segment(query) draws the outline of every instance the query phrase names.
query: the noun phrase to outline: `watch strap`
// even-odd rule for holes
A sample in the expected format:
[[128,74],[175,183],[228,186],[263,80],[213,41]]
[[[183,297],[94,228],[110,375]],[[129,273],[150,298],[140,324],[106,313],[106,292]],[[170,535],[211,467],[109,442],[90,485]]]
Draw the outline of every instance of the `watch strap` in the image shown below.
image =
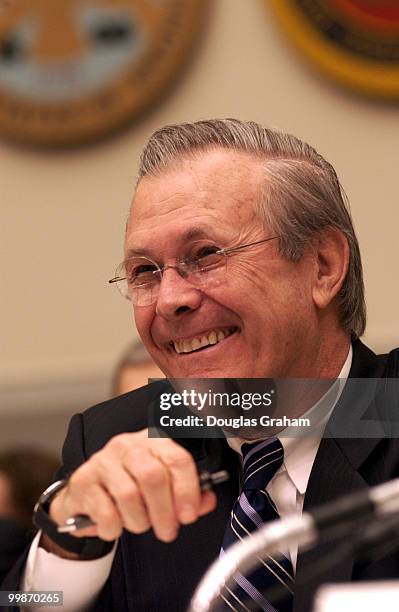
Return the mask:
[[53,521],[49,515],[49,507],[56,494],[65,487],[68,481],[64,479],[55,482],[42,493],[34,509],[33,520],[34,524],[56,544],[67,551],[78,555],[80,560],[90,560],[99,558],[111,551],[114,545],[114,541],[105,541],[97,537],[75,537],[71,535],[58,532],[58,524]]

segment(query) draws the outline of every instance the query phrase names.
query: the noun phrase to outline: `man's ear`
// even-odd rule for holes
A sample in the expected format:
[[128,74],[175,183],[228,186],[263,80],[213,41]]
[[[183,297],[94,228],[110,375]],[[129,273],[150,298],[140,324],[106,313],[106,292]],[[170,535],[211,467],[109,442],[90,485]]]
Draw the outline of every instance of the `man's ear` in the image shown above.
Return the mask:
[[312,294],[315,305],[320,309],[326,308],[332,301],[339,291],[343,283],[347,273],[349,261],[349,247],[347,239],[343,232],[336,228],[326,228],[318,234],[313,243],[316,268],[316,274],[314,282]]

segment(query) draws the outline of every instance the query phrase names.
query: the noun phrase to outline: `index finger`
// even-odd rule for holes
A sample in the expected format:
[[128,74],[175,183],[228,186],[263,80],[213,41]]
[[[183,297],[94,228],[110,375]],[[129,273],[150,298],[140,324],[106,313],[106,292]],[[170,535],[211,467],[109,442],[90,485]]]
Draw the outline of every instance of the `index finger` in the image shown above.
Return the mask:
[[171,484],[176,513],[179,520],[182,524],[188,524],[193,522],[199,518],[201,505],[201,492],[198,471],[192,455],[174,442],[173,446],[164,447],[161,452],[154,452],[162,463],[166,466],[171,476]]

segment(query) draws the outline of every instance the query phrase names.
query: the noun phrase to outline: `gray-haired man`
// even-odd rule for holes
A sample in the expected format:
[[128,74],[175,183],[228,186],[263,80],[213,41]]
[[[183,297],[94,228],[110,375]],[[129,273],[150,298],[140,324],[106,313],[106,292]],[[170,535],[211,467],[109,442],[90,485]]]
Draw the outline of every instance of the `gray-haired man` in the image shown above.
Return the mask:
[[[364,292],[359,247],[335,170],[312,147],[292,136],[229,118],[165,127],[154,134],[144,149],[126,235],[124,262],[115,279],[133,306],[137,329],[151,357],[169,378],[296,378],[383,377],[386,359],[377,357],[358,340],[365,328]],[[56,537],[41,534],[32,546],[23,583],[25,588],[63,589],[69,610],[81,610],[90,605],[96,610],[183,611],[205,568],[218,556],[228,518],[239,491],[240,443],[221,440],[179,440],[147,438],[146,391],[140,390],[95,407],[73,418],[64,449],[64,465],[59,475],[73,474],[47,507],[50,520],[60,525],[73,515],[88,514],[98,526],[76,532],[77,536],[96,536],[118,545],[100,548],[83,561]],[[344,440],[321,440],[317,438],[283,441],[284,463],[266,488],[281,516],[396,476],[399,456],[394,441],[374,439],[348,443]],[[326,580],[346,580],[397,575],[397,562],[391,558],[379,562],[371,556],[367,563],[351,561],[313,578],[295,594],[295,610],[308,610],[315,587]],[[228,468],[231,478],[218,493],[200,491],[196,463],[206,469]],[[297,557],[296,548],[289,552],[298,577],[332,551],[327,548]],[[244,611],[250,605],[236,598],[231,608]]]

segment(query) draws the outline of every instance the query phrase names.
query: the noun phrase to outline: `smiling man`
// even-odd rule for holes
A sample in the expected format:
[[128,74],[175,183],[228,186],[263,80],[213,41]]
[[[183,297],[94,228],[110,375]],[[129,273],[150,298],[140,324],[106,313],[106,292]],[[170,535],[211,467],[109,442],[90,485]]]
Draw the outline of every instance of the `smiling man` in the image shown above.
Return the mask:
[[[131,258],[134,254],[141,254],[162,265],[208,255],[224,247],[221,264],[200,275],[193,273],[186,278],[173,267],[160,274],[152,295],[152,306],[135,308],[136,325],[151,355],[169,377],[198,377],[333,376],[337,374],[349,351],[348,331],[339,324],[339,303],[333,302],[346,274],[349,250],[344,235],[336,229],[323,227],[316,244],[309,242],[306,254],[297,262],[281,257],[279,250],[280,230],[265,222],[256,210],[256,204],[260,203],[262,186],[267,190],[267,161],[243,151],[225,150],[213,147],[205,153],[199,151],[170,162],[163,172],[145,175],[140,181],[135,195],[126,235],[127,264],[140,272],[143,260]],[[206,337],[210,348],[198,352],[198,342],[203,343]],[[282,166],[292,171],[295,165],[283,159]],[[315,251],[325,258],[325,266],[321,267]],[[328,346],[323,340],[328,329]]]
[[[313,378],[379,377],[386,375],[386,358],[376,356],[359,341],[365,326],[364,292],[358,243],[335,171],[313,148],[293,136],[236,120],[211,120],[162,128],[151,137],[142,155],[137,186],[127,224],[124,261],[112,279],[132,304],[137,328],[150,355],[168,378]],[[63,454],[62,482],[42,500],[36,520],[41,529],[29,553],[22,583],[25,589],[63,590],[67,610],[184,612],[199,579],[219,552],[266,520],[289,514],[396,476],[399,456],[394,441],[376,439],[353,441],[310,438],[261,440],[249,447],[245,440],[148,438],[147,412],[158,386],[152,385],[95,407],[72,419]],[[314,575],[292,595],[294,574],[300,577],[332,551],[327,548],[298,556],[294,546],[279,563],[268,559],[261,580],[244,579],[221,598],[222,609],[247,610],[256,605],[263,610],[309,610],[314,589],[325,580],[347,580],[396,575],[398,563],[391,559],[343,562],[339,569]],[[244,528],[238,514],[249,510],[243,503],[249,462],[261,466],[266,449],[277,458],[276,472],[251,491],[268,495],[268,508],[257,508],[253,527]],[[228,469],[231,478],[214,492],[200,490],[198,470],[213,470]],[[74,535],[59,535],[57,527],[76,515],[88,514],[96,526],[78,530]],[[271,608],[265,591],[277,576],[288,595]],[[325,418],[348,409],[344,392],[330,404]],[[258,517],[267,509],[269,519]]]

